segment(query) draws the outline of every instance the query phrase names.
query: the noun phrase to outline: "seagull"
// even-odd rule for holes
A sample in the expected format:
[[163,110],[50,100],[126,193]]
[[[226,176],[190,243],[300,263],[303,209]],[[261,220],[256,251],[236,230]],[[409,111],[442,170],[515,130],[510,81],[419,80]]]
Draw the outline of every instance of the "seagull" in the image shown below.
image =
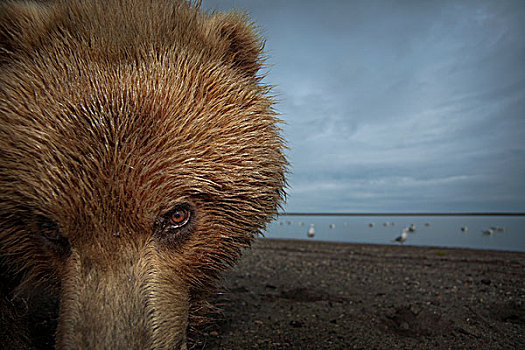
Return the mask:
[[462,228],[461,226],[461,231],[463,232],[467,232],[468,231],[468,227],[467,226],[463,226]]
[[307,236],[311,238],[314,237],[315,233],[315,231],[314,224],[310,224],[310,228],[308,229]]
[[374,223],[369,223],[369,225],[368,226],[372,228],[373,226],[374,228]]
[[416,231],[416,227],[415,224],[411,224],[409,228],[408,227],[408,232],[412,232],[412,233]]
[[487,229],[489,230],[484,230],[481,232],[485,235],[491,235],[495,232],[494,231],[493,229]]
[[407,236],[408,228],[404,228],[406,229],[403,229],[402,234],[395,239],[396,242],[404,243],[407,239]]
[[335,223],[334,225],[333,223],[329,225],[330,230],[331,229],[334,229],[335,227]]

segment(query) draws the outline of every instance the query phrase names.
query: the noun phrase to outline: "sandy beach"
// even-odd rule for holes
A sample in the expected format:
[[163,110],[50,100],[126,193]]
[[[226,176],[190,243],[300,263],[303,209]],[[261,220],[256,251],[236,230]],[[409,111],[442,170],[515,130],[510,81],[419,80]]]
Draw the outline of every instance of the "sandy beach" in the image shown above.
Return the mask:
[[392,246],[262,239],[258,239],[251,250],[246,251],[240,263],[224,276],[225,291],[214,300],[223,311],[213,316],[203,334],[194,339],[193,349],[525,349],[525,253],[402,246]]

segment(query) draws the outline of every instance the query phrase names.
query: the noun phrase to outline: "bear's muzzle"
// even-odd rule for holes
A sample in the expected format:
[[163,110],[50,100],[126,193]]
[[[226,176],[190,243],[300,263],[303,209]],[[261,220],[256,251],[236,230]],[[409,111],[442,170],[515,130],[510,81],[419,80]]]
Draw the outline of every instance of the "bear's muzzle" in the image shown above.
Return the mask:
[[161,263],[157,264],[155,249],[147,249],[143,248],[139,251],[118,252],[113,256],[91,256],[87,254],[81,254],[74,248],[67,262],[67,271],[61,287],[61,297],[57,336],[57,349],[186,349],[186,334],[189,307],[188,290],[182,281],[173,277],[173,273],[162,273]]

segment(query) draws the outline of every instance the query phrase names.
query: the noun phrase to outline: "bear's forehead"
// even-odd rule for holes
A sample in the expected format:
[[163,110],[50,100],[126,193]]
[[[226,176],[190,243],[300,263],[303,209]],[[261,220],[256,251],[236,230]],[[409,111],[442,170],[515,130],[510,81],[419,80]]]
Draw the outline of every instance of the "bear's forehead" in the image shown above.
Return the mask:
[[276,140],[278,134],[270,101],[248,85],[234,79],[215,64],[203,64],[199,67],[180,65],[167,69],[154,62],[148,67],[135,67],[127,65],[85,72],[70,67],[60,87],[55,76],[42,78],[42,84],[50,88],[38,91],[37,105],[18,115],[25,119],[26,130],[18,135],[19,151],[36,156],[32,168],[20,169],[26,178],[34,178],[26,185],[42,187],[42,199],[68,196],[76,198],[72,206],[85,208],[86,204],[81,198],[97,198],[97,207],[105,199],[108,207],[122,206],[119,200],[128,202],[128,206],[140,206],[147,202],[152,209],[167,199],[185,197],[198,193],[211,193],[224,196],[230,193],[248,193],[256,190],[247,186],[268,167],[270,161],[279,155],[280,144]]
[[[85,161],[98,160],[119,166],[122,161],[131,162],[134,167],[136,163],[147,164],[158,159],[169,160],[165,168],[204,164],[219,163],[242,153],[246,156],[250,149],[273,138],[275,120],[270,101],[251,85],[240,83],[221,68],[212,64],[203,64],[198,68],[177,63],[169,70],[151,62],[148,67],[114,67],[82,75],[87,81],[70,79],[71,86],[60,93],[40,98],[49,102],[48,117],[41,120],[40,127],[53,139],[52,144],[65,144],[62,151],[70,154],[72,159],[77,155],[83,156]],[[53,112],[53,106],[60,106]]]

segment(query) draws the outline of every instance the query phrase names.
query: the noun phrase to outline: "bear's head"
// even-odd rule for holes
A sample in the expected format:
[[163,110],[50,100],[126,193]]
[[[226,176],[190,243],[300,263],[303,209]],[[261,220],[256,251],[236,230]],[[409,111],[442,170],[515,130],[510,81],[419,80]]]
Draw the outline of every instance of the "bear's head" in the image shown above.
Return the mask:
[[[6,3],[0,9],[0,262],[2,269],[2,323],[20,324],[43,294],[58,304],[56,346],[63,348],[185,348],[187,327],[205,292],[212,287],[221,270],[235,262],[240,253],[273,217],[284,195],[286,159],[269,89],[259,77],[262,43],[251,24],[239,13],[206,13],[183,1],[77,1]],[[28,309],[21,313],[16,308],[23,303]],[[30,342],[30,332],[19,340]]]

